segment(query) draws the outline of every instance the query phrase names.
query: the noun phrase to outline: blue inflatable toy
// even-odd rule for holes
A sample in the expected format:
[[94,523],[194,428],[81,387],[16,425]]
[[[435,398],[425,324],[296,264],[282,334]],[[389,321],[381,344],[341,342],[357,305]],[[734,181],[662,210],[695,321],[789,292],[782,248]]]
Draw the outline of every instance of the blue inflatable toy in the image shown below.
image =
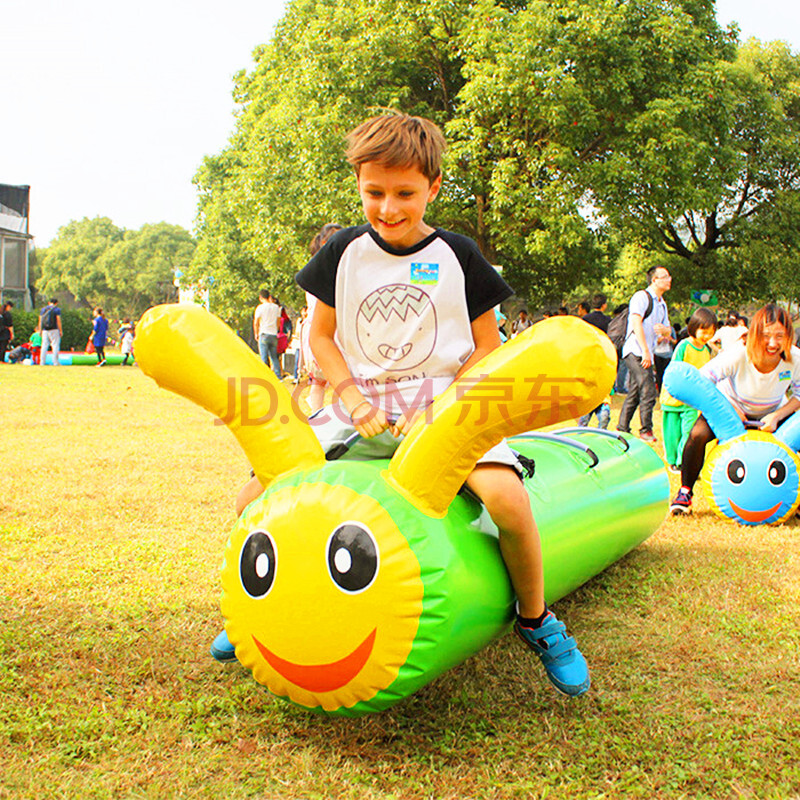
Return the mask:
[[705,485],[710,505],[720,517],[732,519],[744,525],[780,524],[792,516],[800,504],[800,458],[796,452],[800,447],[800,413],[793,414],[774,434],[746,428],[731,404],[712,382],[691,365],[677,361],[669,366],[664,377],[665,387],[671,395],[701,411],[718,440],[718,444],[706,459],[701,477]]

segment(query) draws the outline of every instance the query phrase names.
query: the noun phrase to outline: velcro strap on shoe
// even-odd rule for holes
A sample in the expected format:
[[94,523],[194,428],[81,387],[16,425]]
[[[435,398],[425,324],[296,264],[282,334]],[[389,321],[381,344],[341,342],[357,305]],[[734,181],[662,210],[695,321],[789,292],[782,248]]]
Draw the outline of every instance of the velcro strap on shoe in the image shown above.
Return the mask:
[[541,657],[543,661],[553,661],[564,655],[569,653],[576,649],[576,640],[572,637],[568,637],[542,651]]
[[554,635],[564,635],[566,631],[566,627],[564,623],[558,620],[553,620],[533,629],[527,628],[525,630],[530,632],[532,638],[538,640]]

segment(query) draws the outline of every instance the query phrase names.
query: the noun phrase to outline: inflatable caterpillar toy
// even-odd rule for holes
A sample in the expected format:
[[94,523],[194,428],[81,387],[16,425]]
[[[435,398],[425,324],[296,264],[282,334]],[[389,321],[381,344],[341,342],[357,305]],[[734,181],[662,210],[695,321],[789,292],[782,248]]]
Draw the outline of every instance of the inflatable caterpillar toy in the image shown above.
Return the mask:
[[[310,709],[347,716],[382,710],[401,700],[507,631],[513,618],[514,596],[499,550],[496,529],[479,501],[459,491],[480,455],[506,436],[578,416],[600,403],[615,377],[615,353],[606,335],[574,317],[543,321],[486,357],[432,403],[429,418],[417,421],[390,461],[329,460],[291,396],[250,348],[219,320],[197,306],[181,305],[151,308],[138,326],[137,357],[142,369],[162,386],[197,402],[225,422],[241,444],[265,490],[240,516],[227,543],[222,571],[222,607],[226,630],[240,662],[274,694]],[[662,460],[644,443],[604,431],[573,429],[556,434],[527,433],[509,441],[512,446],[535,460],[535,474],[525,481],[542,538],[547,601],[553,602],[587,581],[649,536],[665,517],[669,487]]]
[[717,438],[718,443],[706,458],[701,476],[710,505],[717,515],[734,520],[745,525],[780,524],[792,516],[800,504],[800,460],[796,452],[800,446],[800,413],[795,413],[774,433],[747,429],[731,404],[712,382],[691,365],[676,361],[665,371],[664,382],[668,392],[678,399],[700,410]]

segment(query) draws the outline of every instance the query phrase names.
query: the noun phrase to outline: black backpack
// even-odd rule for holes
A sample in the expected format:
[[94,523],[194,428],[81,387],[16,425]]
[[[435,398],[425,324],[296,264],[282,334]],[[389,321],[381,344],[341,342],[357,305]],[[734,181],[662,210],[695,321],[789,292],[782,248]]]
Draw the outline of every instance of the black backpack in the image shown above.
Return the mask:
[[57,307],[53,306],[49,306],[43,311],[42,318],[42,330],[54,330],[58,328],[57,319]]
[[[607,334],[618,351],[622,347],[627,338],[627,332],[629,312],[629,303],[623,311],[611,320],[607,330]],[[648,300],[647,308],[643,317],[644,321],[652,312],[654,303],[652,295],[648,292],[646,292]]]

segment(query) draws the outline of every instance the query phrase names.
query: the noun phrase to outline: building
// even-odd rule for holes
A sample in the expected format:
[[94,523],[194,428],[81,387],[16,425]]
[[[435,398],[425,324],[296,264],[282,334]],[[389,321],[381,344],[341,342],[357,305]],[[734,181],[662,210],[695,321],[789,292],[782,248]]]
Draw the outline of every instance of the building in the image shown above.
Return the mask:
[[31,237],[29,231],[29,186],[17,186],[0,184],[0,304],[11,300],[21,309],[31,310],[32,301],[29,289],[29,254]]

